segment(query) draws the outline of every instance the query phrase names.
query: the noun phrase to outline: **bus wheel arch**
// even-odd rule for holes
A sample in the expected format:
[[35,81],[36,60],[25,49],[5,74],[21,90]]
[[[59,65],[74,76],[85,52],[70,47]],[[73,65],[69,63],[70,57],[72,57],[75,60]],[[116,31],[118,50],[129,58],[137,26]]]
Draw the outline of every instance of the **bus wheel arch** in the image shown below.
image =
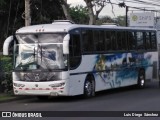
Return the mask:
[[84,94],[83,92],[84,97],[88,98],[91,97],[95,96],[95,80],[93,75],[92,74],[88,74],[86,77],[84,84]]
[[145,70],[146,69],[142,68],[140,70],[139,68],[138,76],[138,80],[137,84],[138,88],[143,89],[141,88],[145,88],[146,77],[145,74]]

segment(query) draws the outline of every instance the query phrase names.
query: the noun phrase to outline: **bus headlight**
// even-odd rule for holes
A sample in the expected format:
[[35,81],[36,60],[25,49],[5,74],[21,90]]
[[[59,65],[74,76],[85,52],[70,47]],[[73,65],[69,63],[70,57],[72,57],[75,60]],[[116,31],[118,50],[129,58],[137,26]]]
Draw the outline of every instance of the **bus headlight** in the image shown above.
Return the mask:
[[56,87],[62,87],[66,84],[64,82],[62,83],[57,83],[48,85],[53,88]]
[[22,84],[14,83],[12,84],[16,87],[24,87],[26,85]]

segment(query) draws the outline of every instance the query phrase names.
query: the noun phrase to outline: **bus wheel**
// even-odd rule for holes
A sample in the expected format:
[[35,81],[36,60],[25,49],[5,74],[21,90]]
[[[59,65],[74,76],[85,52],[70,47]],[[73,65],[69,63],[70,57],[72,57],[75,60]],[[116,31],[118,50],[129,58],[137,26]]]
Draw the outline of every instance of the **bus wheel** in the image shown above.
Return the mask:
[[138,87],[139,88],[144,88],[145,86],[145,71],[144,70],[140,70],[139,72],[138,79],[138,85],[137,83]]
[[49,97],[47,96],[38,96],[36,97],[40,100],[48,100]]
[[85,82],[84,87],[84,97],[86,97],[86,98],[95,96],[95,84],[94,80],[87,79]]

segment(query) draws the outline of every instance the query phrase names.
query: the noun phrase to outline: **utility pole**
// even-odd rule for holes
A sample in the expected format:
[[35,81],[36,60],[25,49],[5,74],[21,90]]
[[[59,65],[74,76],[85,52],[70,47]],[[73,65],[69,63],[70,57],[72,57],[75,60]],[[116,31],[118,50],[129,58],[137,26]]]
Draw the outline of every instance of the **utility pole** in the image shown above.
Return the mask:
[[25,0],[25,26],[30,26],[31,25],[31,21],[30,10],[30,0]]
[[124,6],[126,7],[126,28],[128,25],[128,8],[129,10],[128,6]]
[[124,3],[124,0],[123,2],[118,4],[119,7],[124,8],[122,7],[126,8],[126,19],[125,24],[126,22],[126,28],[128,25],[128,11],[129,7]]

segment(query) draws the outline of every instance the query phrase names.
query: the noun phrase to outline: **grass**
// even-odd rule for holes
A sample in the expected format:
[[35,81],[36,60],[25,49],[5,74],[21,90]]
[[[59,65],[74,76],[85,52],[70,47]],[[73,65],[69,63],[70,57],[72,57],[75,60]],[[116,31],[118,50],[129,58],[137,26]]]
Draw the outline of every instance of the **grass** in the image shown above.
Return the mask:
[[0,94],[0,102],[3,101],[10,100],[15,98],[17,97],[12,94]]

